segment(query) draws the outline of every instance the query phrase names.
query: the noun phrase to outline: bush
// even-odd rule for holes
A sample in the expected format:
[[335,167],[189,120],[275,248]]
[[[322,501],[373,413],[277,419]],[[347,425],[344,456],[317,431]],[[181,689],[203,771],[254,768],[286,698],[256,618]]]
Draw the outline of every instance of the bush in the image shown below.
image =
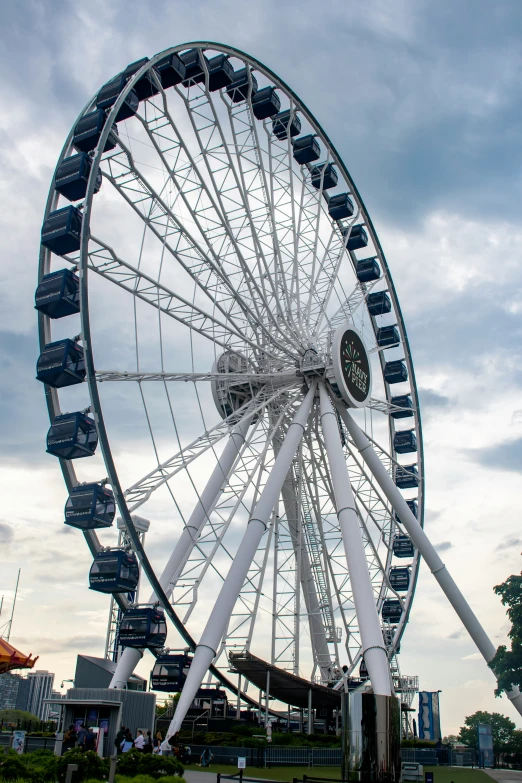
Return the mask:
[[24,763],[40,782],[55,783],[57,775],[57,765],[58,759],[51,750],[45,749],[39,749],[24,756]]
[[[118,757],[117,768],[119,775],[132,777],[139,774],[148,775],[156,780],[163,776],[178,776],[182,775],[184,770],[179,761],[173,757],[142,753],[139,750],[133,749]],[[176,780],[180,780],[179,776]]]
[[155,783],[186,783],[185,779],[176,775],[177,776],[167,775],[169,776],[164,776],[158,779]]
[[25,780],[29,783],[37,782],[34,776],[31,772],[30,773],[20,755],[11,749],[9,749],[7,753],[2,757],[0,757],[0,779],[7,781],[15,781],[19,779]]
[[102,759],[93,751],[82,751],[78,748],[74,748],[64,753],[63,757],[57,758],[56,767],[56,772],[57,778],[60,783],[64,783],[68,764],[78,764],[78,771],[74,773],[75,783],[92,779],[102,779],[108,777],[109,767],[109,763],[108,759]]

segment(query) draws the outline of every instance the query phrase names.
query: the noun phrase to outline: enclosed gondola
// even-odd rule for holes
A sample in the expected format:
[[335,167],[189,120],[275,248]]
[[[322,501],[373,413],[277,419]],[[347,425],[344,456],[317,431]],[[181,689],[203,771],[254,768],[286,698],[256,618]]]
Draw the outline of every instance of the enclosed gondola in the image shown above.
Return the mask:
[[377,345],[380,347],[391,347],[400,343],[400,334],[397,325],[389,325],[377,329],[376,337]]
[[[118,99],[120,94],[125,87],[127,81],[125,77],[122,73],[110,81],[102,87],[97,96],[96,103],[97,108],[107,111],[111,109]],[[135,91],[131,89],[126,96],[115,118],[115,122],[124,121],[135,115],[139,105],[139,100]]]
[[372,316],[382,315],[391,312],[391,301],[387,291],[379,291],[368,294],[367,299],[367,305],[369,314]]
[[396,465],[394,473],[395,483],[399,489],[413,489],[419,487],[419,479],[417,466],[415,463],[410,465]]
[[359,282],[366,283],[378,280],[381,276],[381,270],[376,258],[369,258],[358,261],[355,272]]
[[362,249],[368,245],[368,235],[362,223],[345,228],[341,229],[341,233],[345,241],[346,247],[348,251],[354,251],[360,249]]
[[331,163],[321,163],[312,167],[310,171],[311,177],[311,183],[314,188],[318,189],[322,188],[324,191],[332,188],[336,186],[338,181],[338,176],[335,169]]
[[188,654],[176,654],[171,653],[158,656],[151,674],[151,689],[154,690],[168,692],[180,692],[185,682],[192,659]]
[[402,454],[416,452],[417,450],[417,442],[415,432],[412,428],[411,430],[407,430],[396,432],[394,436],[394,448],[396,452]]
[[119,637],[122,646],[141,648],[160,648],[165,645],[167,630],[165,617],[162,609],[155,606],[133,607],[126,611],[120,624]]
[[301,128],[301,121],[299,117],[294,111],[288,110],[281,111],[273,118],[272,125],[272,133],[280,140],[286,139],[288,135],[292,138],[299,135]]
[[62,256],[67,254],[76,252],[80,249],[81,241],[81,234],[83,215],[79,209],[71,205],[64,208],[51,212],[44,222],[41,232],[41,244],[56,254]]
[[[159,90],[154,77],[157,76],[154,67],[145,72],[147,73],[132,86],[140,102],[158,94]],[[126,82],[144,66],[148,62],[148,58],[145,57],[128,65],[123,72],[123,76]]]
[[[78,121],[73,131],[73,146],[78,150],[82,152],[90,152],[96,148],[104,128],[107,117],[107,115],[104,109],[98,109],[85,115]],[[118,134],[118,128],[113,124],[104,148],[105,152],[112,150],[116,146]]]
[[89,587],[93,590],[104,593],[124,593],[136,591],[139,580],[139,565],[135,552],[128,550],[115,548],[103,550],[97,553],[91,567],[89,575]]
[[410,582],[410,574],[411,572],[409,567],[394,567],[390,569],[389,576],[390,586],[398,592],[408,591]]
[[414,417],[413,403],[411,397],[408,393],[407,395],[400,395],[392,397],[391,400],[392,405],[398,406],[402,410],[392,411],[391,416],[396,419],[401,418]]
[[116,511],[114,494],[109,487],[96,483],[88,483],[75,486],[71,491],[65,507],[65,524],[84,530],[91,529],[106,528],[112,525]]
[[328,201],[328,211],[331,218],[336,221],[342,220],[352,216],[354,212],[354,205],[348,193],[342,193],[330,197]]
[[79,277],[70,269],[62,269],[57,271],[44,275],[35,292],[35,309],[53,319],[57,319],[78,313],[80,309],[79,302]]
[[82,383],[86,376],[84,353],[82,346],[70,339],[66,339],[47,344],[38,359],[36,379],[54,388],[61,388]]
[[391,622],[397,622],[400,620],[402,613],[402,607],[401,602],[397,599],[387,599],[383,601],[381,615],[383,620]]
[[392,384],[404,382],[408,380],[408,373],[406,365],[403,360],[395,360],[386,363],[384,369],[384,379],[388,384]]
[[234,103],[238,103],[246,99],[249,93],[249,90],[251,86],[251,97],[253,97],[258,89],[258,84],[254,75],[250,71],[250,81],[249,78],[249,73],[245,67],[234,72],[233,80],[226,89],[226,93]]
[[98,435],[94,420],[82,412],[60,414],[55,418],[47,434],[47,453],[65,459],[74,459],[92,456],[95,452],[98,441]]
[[277,93],[274,87],[268,87],[258,91],[252,97],[252,109],[255,117],[259,120],[263,120],[272,117],[278,113],[281,107],[281,102]]
[[[57,169],[55,176],[55,187],[58,192],[70,201],[76,201],[85,198],[90,173],[92,165],[92,158],[85,152],[81,152],[64,159]],[[94,187],[94,193],[98,192],[102,183],[102,174],[98,170]]]
[[393,543],[393,553],[396,558],[413,558],[414,554],[414,545],[410,538],[406,535],[399,534],[394,536]]

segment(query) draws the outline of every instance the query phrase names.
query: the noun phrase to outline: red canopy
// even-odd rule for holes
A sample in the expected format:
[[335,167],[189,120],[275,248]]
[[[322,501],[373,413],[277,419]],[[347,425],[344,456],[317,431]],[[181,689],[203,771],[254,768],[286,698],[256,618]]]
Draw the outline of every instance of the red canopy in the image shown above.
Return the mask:
[[39,657],[31,658],[32,653],[27,656],[19,651],[5,640],[0,638],[0,674],[16,669],[33,668]]

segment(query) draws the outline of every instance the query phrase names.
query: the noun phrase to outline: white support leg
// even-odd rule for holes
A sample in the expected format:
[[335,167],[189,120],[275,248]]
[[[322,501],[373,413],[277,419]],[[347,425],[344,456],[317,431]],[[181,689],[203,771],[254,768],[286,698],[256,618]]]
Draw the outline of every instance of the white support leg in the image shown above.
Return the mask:
[[361,638],[364,658],[375,695],[391,696],[390,676],[387,651],[384,645],[381,627],[377,611],[362,538],[360,525],[340,437],[337,419],[325,386],[320,384],[320,407],[321,421],[334,492],[338,518],[344,546],[351,586]]
[[187,712],[217,651],[250,566],[280,494],[281,488],[307,424],[316,390],[315,384],[309,391],[293,419],[275,462],[250,519],[243,537],[197,647],[172,721],[169,727],[165,741],[179,730]]
[[[488,664],[496,654],[496,649],[483,628],[424,531],[415,517],[364,433],[344,407],[335,403],[345,425],[362,457],[403,525],[415,546],[426,562],[461,621]],[[522,695],[516,685],[507,695],[519,713],[522,714]]]
[[[184,565],[208,518],[220,496],[223,485],[228,479],[246,439],[246,435],[253,418],[251,414],[242,419],[231,432],[229,439],[213,471],[205,488],[201,494],[195,507],[169,559],[159,580],[162,587],[169,599]],[[143,650],[127,647],[123,651],[110,684],[109,688],[123,688],[143,655]],[[158,600],[154,591],[149,600],[151,604]]]

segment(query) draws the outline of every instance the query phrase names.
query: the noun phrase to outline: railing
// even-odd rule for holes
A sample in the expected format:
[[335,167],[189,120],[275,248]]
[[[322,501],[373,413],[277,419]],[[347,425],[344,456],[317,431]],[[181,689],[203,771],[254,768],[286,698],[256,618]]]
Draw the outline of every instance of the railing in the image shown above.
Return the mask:
[[401,757],[403,762],[412,763],[418,763],[430,766],[444,766],[473,767],[478,766],[477,754],[475,750],[470,749],[463,752],[457,752],[448,748],[419,749],[409,748],[401,748]]
[[[26,736],[24,744],[24,752],[30,752],[42,749],[49,749],[54,751],[55,743],[56,741],[54,737],[34,737]],[[5,747],[11,747],[13,737],[12,733],[0,732],[0,748]]]
[[329,767],[327,766],[337,767],[341,765],[342,753],[341,748],[319,748],[299,747],[277,746],[267,746],[265,749],[265,767],[274,764],[305,765],[308,767]]

